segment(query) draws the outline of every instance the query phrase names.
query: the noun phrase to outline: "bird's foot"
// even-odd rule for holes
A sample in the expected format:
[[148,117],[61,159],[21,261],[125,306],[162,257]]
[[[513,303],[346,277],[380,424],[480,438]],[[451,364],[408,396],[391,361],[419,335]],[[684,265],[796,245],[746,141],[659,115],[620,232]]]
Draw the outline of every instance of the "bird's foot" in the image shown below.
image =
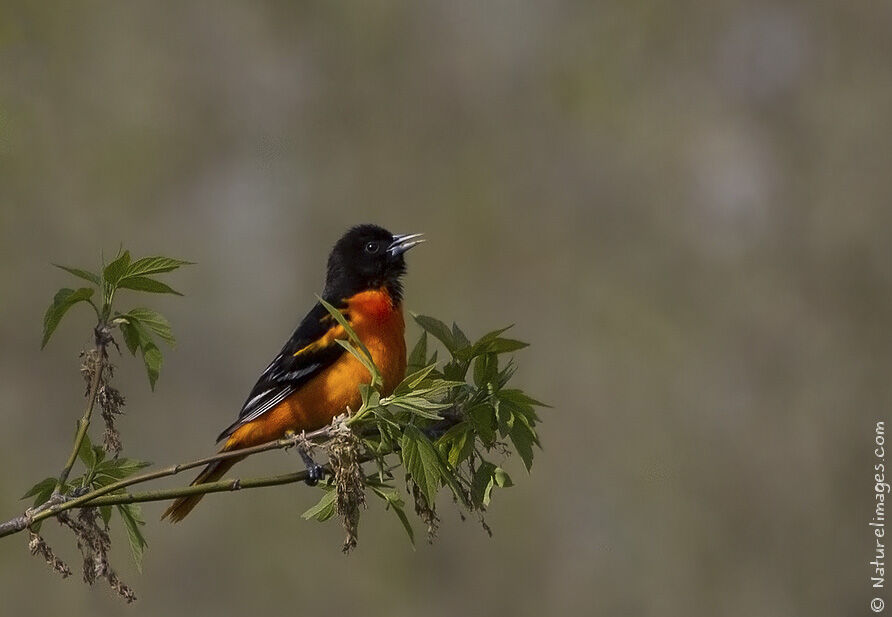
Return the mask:
[[315,486],[324,476],[324,468],[314,461],[303,445],[298,445],[298,451],[305,465],[307,473],[306,484],[310,486]]

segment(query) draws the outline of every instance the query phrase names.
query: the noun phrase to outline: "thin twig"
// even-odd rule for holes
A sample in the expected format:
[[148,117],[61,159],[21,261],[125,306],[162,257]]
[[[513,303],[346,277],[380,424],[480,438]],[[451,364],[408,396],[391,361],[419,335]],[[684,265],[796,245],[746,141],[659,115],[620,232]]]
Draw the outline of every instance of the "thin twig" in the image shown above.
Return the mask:
[[90,424],[91,417],[95,404],[103,371],[107,360],[106,347],[110,336],[105,328],[100,323],[95,330],[95,346],[94,350],[95,356],[92,379],[87,395],[87,400],[84,412],[78,423],[78,429],[75,436],[72,450],[68,459],[60,474],[53,492],[53,496],[58,498],[68,478],[72,468],[77,459],[78,454]]
[[[284,449],[294,446],[301,436],[294,435],[261,445],[219,453],[215,455],[141,474],[129,477],[86,493],[81,496],[61,502],[48,503],[21,516],[0,524],[0,538],[22,530],[34,523],[69,509],[86,505],[94,505],[90,501],[129,486],[177,474],[183,471],[221,460],[237,457],[242,457],[276,449]],[[330,426],[306,434],[306,439],[323,440],[330,436]]]

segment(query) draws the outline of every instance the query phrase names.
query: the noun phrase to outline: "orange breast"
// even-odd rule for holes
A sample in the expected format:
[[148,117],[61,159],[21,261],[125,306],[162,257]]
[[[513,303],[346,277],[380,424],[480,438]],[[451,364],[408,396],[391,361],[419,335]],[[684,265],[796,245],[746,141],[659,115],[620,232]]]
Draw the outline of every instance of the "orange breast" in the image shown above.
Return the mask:
[[[280,438],[287,431],[311,431],[329,424],[333,417],[345,412],[348,406],[354,411],[362,404],[358,388],[361,383],[371,383],[371,374],[352,354],[345,352],[338,360],[309,381],[298,391],[267,413],[237,429],[226,443],[226,448],[244,447]],[[357,335],[369,351],[383,378],[383,393],[389,395],[404,376],[406,368],[405,328],[401,304],[394,305],[386,291],[376,290],[359,293],[348,300],[346,312]]]

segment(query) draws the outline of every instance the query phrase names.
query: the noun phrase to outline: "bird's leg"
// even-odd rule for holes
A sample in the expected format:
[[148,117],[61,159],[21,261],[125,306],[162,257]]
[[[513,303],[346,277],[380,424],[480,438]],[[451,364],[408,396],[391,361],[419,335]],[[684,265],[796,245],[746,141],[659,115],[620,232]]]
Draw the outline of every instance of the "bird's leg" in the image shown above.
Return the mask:
[[[306,468],[307,473],[306,484],[310,486],[315,486],[324,476],[324,468],[313,460],[310,454],[310,450],[312,446],[306,438],[302,434],[297,443],[297,450]],[[290,436],[295,433],[289,431],[290,434],[285,435]]]

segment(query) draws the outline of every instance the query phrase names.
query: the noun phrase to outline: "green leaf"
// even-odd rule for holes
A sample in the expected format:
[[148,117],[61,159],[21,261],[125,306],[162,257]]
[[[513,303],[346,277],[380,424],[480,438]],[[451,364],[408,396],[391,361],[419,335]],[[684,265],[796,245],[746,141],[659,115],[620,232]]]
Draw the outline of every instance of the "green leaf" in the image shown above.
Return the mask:
[[452,403],[439,403],[431,401],[421,397],[409,396],[405,396],[397,399],[392,402],[394,406],[427,419],[438,420],[443,418],[435,412],[438,410],[445,409],[451,407]]
[[147,543],[139,527],[145,524],[142,518],[140,509],[137,504],[120,504],[117,508],[125,524],[128,536],[132,556],[138,571],[141,572],[142,559],[144,554]]
[[134,474],[139,470],[144,468],[150,465],[150,463],[126,458],[118,458],[116,459],[110,459],[102,462],[96,466],[95,473],[105,475],[111,479],[116,481],[130,476]]
[[161,314],[151,309],[140,307],[132,309],[119,317],[131,319],[135,319],[148,328],[170,345],[175,345],[175,340],[173,336],[170,322]]
[[323,522],[331,518],[335,513],[335,504],[337,493],[333,487],[324,486],[325,493],[317,504],[304,512],[301,516],[307,520],[314,518],[319,521]]
[[443,371],[446,378],[453,381],[464,382],[470,363],[467,361],[457,359],[453,359],[444,366]]
[[164,293],[182,296],[183,294],[173,289],[164,283],[148,277],[135,276],[122,279],[116,284],[118,288],[135,290],[153,293]]
[[522,460],[528,472],[532,466],[533,458],[533,451],[532,446],[537,440],[534,432],[523,422],[515,422],[512,427],[509,433],[510,438],[518,454]]
[[512,325],[495,330],[488,333],[476,341],[473,345],[456,351],[455,356],[460,359],[465,360],[470,360],[488,351],[491,344],[503,333],[514,326]]
[[162,355],[159,349],[154,343],[143,341],[142,346],[143,358],[152,391],[159,376],[162,363]]
[[437,442],[437,445],[444,445],[441,449],[450,467],[454,469],[469,456],[473,451],[474,441],[473,426],[467,422],[462,422],[450,428]]
[[502,353],[507,353],[528,347],[528,343],[521,341],[512,339],[498,338],[488,345],[486,349],[487,352],[499,354]]
[[125,343],[130,351],[135,355],[137,348],[141,351],[152,391],[153,390],[161,369],[163,358],[161,351],[154,342],[146,323],[131,314],[118,314],[116,321],[121,329],[124,336]]
[[123,276],[124,277],[129,267],[131,258],[129,251],[126,250],[106,266],[103,271],[103,277],[105,282],[112,287],[116,286]]
[[93,469],[97,462],[96,457],[96,453],[87,434],[84,434],[83,439],[78,450],[78,456],[88,471]]
[[100,506],[99,509],[101,517],[105,526],[107,527],[111,519],[113,510],[111,506]]
[[480,403],[470,408],[466,412],[472,423],[476,432],[480,437],[484,444],[488,446],[493,444],[495,440],[495,431],[494,427],[495,419],[495,409],[490,403]]
[[433,507],[440,484],[441,472],[441,465],[435,449],[426,435],[413,425],[406,425],[401,442],[401,455],[405,468],[425,498],[429,506]]
[[462,330],[458,326],[455,322],[453,322],[452,329],[452,334],[457,350],[467,348],[471,345],[469,340]]
[[424,331],[409,355],[407,370],[409,373],[413,373],[424,367],[427,362],[427,332]]
[[77,277],[81,278],[97,285],[101,284],[99,275],[89,271],[65,266],[57,264],[53,264],[54,266],[72,274]]
[[495,378],[498,372],[498,359],[495,353],[486,353],[477,357],[474,362],[474,383],[479,388],[483,388]]
[[140,334],[138,328],[129,321],[121,321],[119,324],[124,340],[125,344],[130,352],[135,355],[140,346]]
[[184,265],[192,265],[195,263],[161,256],[153,256],[141,258],[133,262],[126,271],[126,277],[140,276],[163,273],[172,271]]
[[453,333],[446,324],[432,317],[422,315],[418,315],[413,313],[412,316],[419,325],[426,331],[443,343],[443,344],[451,354],[458,348]]
[[499,373],[497,382],[498,388],[502,388],[512,377],[516,370],[516,366],[513,362],[513,360],[509,360],[505,368]]
[[516,389],[502,389],[499,393],[499,397],[517,404],[522,405],[538,406],[542,407],[551,408],[551,406],[535,399],[525,394],[522,390]]
[[20,499],[26,499],[33,496],[40,496],[45,493],[45,498],[39,501],[39,503],[35,503],[35,505],[39,505],[43,503],[48,499],[55,487],[58,478],[48,477],[32,486]]
[[494,482],[493,476],[496,466],[487,461],[482,461],[480,465],[475,472],[472,480],[471,489],[471,497],[472,501],[475,505],[484,507],[489,505],[491,492]]
[[397,395],[407,393],[416,388],[436,367],[436,362],[413,372],[406,376],[402,381],[394,390],[394,394]]
[[491,342],[497,338],[502,334],[513,327],[513,324],[509,325],[509,326],[491,331],[480,338],[474,345],[475,348],[482,348],[487,344]]
[[65,314],[71,307],[80,302],[90,301],[94,293],[94,289],[90,288],[82,288],[75,290],[64,288],[58,291],[54,297],[53,302],[47,310],[44,317],[44,324],[41,348],[44,348]]
[[513,483],[510,477],[505,470],[500,467],[496,467],[493,473],[493,477],[495,481],[495,484],[499,487],[505,488],[513,486]]
[[408,518],[405,512],[405,503],[396,490],[391,488],[380,487],[372,485],[371,488],[378,496],[385,500],[387,509],[392,509],[402,525],[408,536],[414,548],[415,542],[414,531]]
[[[35,498],[31,507],[35,508],[47,502],[51,496],[55,488],[57,482],[56,478],[49,477],[37,483],[26,492],[22,499],[26,499],[33,496]],[[35,532],[39,532],[42,521],[38,521],[31,525],[31,529]],[[63,489],[68,488],[63,486]]]

